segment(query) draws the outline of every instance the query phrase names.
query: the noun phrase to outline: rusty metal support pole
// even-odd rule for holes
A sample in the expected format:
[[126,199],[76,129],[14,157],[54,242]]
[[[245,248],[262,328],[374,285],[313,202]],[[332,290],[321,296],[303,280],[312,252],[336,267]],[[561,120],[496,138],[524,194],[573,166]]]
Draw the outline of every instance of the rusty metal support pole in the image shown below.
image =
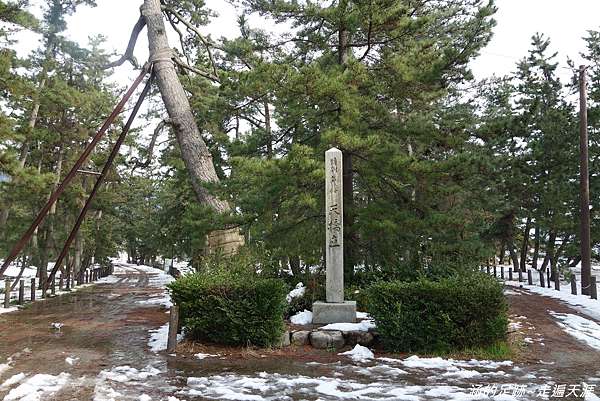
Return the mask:
[[146,83],[122,131],[114,145],[103,168],[78,217],[76,222],[59,255],[45,285],[47,286],[65,258],[71,244],[74,240],[89,208],[97,192],[109,171],[112,164],[117,155],[122,144],[142,104],[144,99],[149,91],[155,74],[151,74]]
[[36,229],[40,224],[56,201],[77,173],[77,171],[86,160],[94,148],[104,135],[107,129],[122,110],[125,104],[148,72],[144,69],[137,78],[99,130],[95,135],[90,143],[86,147],[84,151],[60,184],[52,194],[31,225],[28,229],[14,246],[0,268],[0,276],[3,275],[8,267],[14,260],[30,239]]
[[582,65],[579,69],[580,114],[580,241],[581,263],[581,280],[582,294],[590,295],[589,288],[591,280],[591,256],[590,233],[589,187],[588,146],[588,130],[587,107],[587,94],[586,67]]

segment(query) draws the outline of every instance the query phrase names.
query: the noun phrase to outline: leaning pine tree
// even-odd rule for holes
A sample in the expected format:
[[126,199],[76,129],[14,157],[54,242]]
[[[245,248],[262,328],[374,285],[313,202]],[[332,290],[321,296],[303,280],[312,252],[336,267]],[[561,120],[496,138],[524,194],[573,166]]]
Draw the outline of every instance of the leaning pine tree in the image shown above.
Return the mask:
[[[111,66],[115,66],[129,59],[135,64],[132,54],[138,36],[143,27],[147,25],[150,57],[159,89],[169,117],[169,121],[177,139],[186,168],[189,173],[193,189],[199,202],[222,214],[230,212],[231,206],[225,201],[216,197],[207,190],[206,185],[215,183],[219,181],[213,162],[211,154],[199,131],[188,100],[177,74],[174,60],[175,56],[169,45],[165,27],[161,5],[159,0],[145,0],[141,9],[141,16],[135,26],[125,55]],[[244,239],[237,228],[228,228],[212,232],[208,237],[208,252],[218,252],[228,255],[236,253],[239,247],[244,244]]]

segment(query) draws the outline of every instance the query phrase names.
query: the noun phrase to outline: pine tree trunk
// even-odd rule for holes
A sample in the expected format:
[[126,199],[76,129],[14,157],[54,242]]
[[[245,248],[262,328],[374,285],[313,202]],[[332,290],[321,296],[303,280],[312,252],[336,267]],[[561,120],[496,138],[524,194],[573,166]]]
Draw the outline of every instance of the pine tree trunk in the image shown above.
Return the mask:
[[515,247],[513,243],[511,243],[508,245],[510,257],[512,261],[513,267],[513,271],[518,272],[520,267],[519,264],[518,254],[517,253]]
[[540,230],[539,225],[536,224],[535,228],[534,239],[534,247],[532,264],[531,265],[533,270],[537,270],[537,265],[539,256],[540,238]]
[[[159,89],[177,139],[186,168],[190,176],[192,186],[198,200],[219,213],[226,213],[230,211],[230,205],[225,201],[221,200],[209,193],[203,184],[210,183],[215,183],[219,181],[209,150],[202,138],[198,128],[187,97],[180,82],[173,62],[164,23],[160,0],[145,0],[141,10],[147,26],[150,57],[154,62],[154,71]],[[244,239],[237,228],[213,231],[208,237],[208,252],[220,252],[224,254],[232,254],[237,252],[238,248],[244,244]]]
[[547,268],[550,262],[552,261],[554,250],[556,238],[556,233],[552,230],[549,235],[549,238],[545,248],[546,253],[541,269],[543,272]]
[[525,228],[523,234],[523,238],[521,250],[521,254],[520,267],[521,271],[526,272],[527,256],[529,245],[529,233],[531,226],[531,217],[527,217]]
[[[353,179],[353,159],[352,154],[348,151],[343,150],[343,195],[343,211],[344,261],[344,278],[349,282],[354,278],[354,267],[356,263],[355,246],[354,217],[354,202]],[[339,4],[339,9],[340,19],[338,31],[338,63],[343,66],[347,65],[350,54],[350,33],[346,25],[346,11],[348,4],[347,0],[342,0]],[[341,106],[338,114],[341,114]]]
[[506,247],[506,243],[504,240],[501,244],[499,255],[499,263],[501,266],[504,262]]

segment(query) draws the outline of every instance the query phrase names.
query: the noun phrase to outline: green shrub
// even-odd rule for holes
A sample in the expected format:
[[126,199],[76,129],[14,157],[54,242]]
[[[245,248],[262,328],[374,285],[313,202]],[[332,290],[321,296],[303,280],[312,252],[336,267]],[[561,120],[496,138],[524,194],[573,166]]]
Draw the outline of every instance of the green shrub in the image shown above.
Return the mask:
[[249,274],[234,274],[229,272],[217,271],[209,273],[197,273],[181,277],[169,285],[173,301],[179,306],[182,324],[185,328],[185,334],[194,339],[229,345],[251,345],[266,346],[274,344],[280,339],[284,329],[283,316],[287,306],[286,299],[286,286],[281,280],[261,277]]
[[382,340],[387,349],[396,352],[446,352],[476,346],[488,345],[505,338],[507,330],[507,306],[503,292],[502,285],[492,278],[480,273],[474,273],[466,276],[457,276],[436,281],[424,279],[414,282],[381,282],[371,285],[367,290],[368,311],[375,320]]

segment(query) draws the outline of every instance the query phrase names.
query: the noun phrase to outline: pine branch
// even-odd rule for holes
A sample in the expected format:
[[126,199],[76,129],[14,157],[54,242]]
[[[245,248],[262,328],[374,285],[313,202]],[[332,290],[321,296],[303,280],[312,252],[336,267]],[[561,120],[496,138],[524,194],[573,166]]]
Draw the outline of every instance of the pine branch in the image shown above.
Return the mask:
[[103,68],[107,69],[122,65],[125,61],[129,61],[135,68],[139,68],[139,65],[133,54],[137,40],[139,34],[144,27],[146,23],[144,18],[140,15],[139,19],[134,26],[125,52],[119,59],[114,61],[110,63]]

